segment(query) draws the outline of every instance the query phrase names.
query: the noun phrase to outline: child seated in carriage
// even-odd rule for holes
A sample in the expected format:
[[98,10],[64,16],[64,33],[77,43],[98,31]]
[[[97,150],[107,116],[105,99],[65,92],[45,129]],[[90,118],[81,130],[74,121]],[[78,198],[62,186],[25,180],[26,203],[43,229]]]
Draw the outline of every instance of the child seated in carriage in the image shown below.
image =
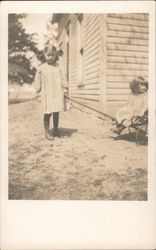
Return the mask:
[[119,135],[124,129],[132,125],[132,118],[135,117],[141,117],[147,114],[148,108],[148,83],[143,77],[139,77],[135,79],[129,84],[131,91],[128,98],[127,104],[120,109],[119,110],[116,115],[116,128],[112,131],[115,133]]

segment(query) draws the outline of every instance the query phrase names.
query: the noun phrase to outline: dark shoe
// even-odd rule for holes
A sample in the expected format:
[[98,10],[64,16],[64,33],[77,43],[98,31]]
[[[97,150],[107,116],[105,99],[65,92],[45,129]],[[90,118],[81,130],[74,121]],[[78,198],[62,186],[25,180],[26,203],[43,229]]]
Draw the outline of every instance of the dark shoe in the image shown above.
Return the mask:
[[45,138],[48,140],[54,140],[54,138],[50,133],[48,129],[45,129]]
[[58,128],[54,128],[53,136],[54,135],[56,137],[62,138],[63,136],[61,134],[59,129]]
[[125,127],[126,126],[120,125],[111,131],[113,131],[113,132],[119,135],[120,135],[123,130]]

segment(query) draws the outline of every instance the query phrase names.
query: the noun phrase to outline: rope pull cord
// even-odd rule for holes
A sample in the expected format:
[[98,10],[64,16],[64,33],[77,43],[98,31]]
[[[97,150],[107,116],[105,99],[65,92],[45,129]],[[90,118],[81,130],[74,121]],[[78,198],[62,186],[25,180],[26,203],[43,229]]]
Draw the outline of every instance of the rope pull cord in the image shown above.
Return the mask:
[[104,116],[109,118],[113,121],[117,120],[115,118],[115,117],[109,115],[96,109],[89,106],[85,104],[83,104],[70,97],[66,95],[64,95],[65,97],[66,98],[78,104],[80,104],[80,105],[85,107],[100,114],[104,115]]

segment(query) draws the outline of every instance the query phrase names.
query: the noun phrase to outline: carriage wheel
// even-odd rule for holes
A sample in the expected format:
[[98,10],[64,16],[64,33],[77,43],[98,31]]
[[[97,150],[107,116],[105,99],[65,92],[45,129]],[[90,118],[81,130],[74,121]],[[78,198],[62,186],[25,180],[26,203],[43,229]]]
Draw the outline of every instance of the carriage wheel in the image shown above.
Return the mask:
[[139,144],[146,145],[148,142],[148,126],[146,125],[142,125],[144,126],[139,127],[137,131],[136,132],[136,143]]

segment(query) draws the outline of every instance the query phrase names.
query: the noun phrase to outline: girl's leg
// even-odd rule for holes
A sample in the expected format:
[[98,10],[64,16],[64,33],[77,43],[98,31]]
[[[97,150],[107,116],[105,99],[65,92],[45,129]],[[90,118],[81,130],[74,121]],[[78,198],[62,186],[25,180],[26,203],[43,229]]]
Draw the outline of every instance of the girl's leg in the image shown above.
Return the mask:
[[54,112],[53,115],[53,123],[54,129],[57,129],[59,124],[59,112]]
[[62,137],[58,128],[59,122],[59,112],[54,112],[53,115],[53,120],[54,132],[54,136],[61,137]]
[[44,114],[44,124],[45,134],[45,138],[48,140],[53,140],[53,136],[51,136],[49,132],[50,120],[51,114]]
[[50,120],[51,114],[44,114],[44,128],[49,130]]

